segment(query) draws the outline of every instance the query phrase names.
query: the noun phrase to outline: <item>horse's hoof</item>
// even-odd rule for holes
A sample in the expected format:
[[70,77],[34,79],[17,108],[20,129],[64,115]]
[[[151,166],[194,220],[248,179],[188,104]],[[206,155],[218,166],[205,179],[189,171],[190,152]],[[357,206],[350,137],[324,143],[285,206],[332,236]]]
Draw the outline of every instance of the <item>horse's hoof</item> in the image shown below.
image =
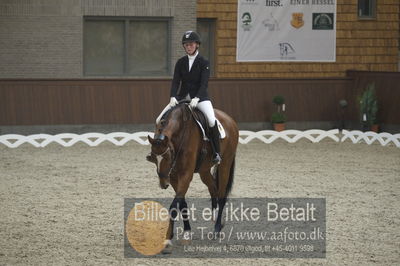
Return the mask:
[[165,246],[163,250],[160,252],[163,254],[171,254],[172,252],[173,247],[172,242],[171,240],[166,240],[165,242]]

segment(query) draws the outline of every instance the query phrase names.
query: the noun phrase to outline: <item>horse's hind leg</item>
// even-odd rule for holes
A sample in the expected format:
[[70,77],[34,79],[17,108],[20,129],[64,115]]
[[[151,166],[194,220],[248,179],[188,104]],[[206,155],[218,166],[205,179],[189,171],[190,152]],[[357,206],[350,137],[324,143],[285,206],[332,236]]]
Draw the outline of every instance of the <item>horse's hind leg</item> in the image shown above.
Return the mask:
[[217,207],[217,198],[218,198],[216,181],[215,180],[211,173],[208,171],[204,171],[206,172],[201,172],[200,175],[202,182],[207,186],[211,197],[212,205],[212,210],[214,214],[214,211]]
[[223,210],[225,206],[227,199],[229,191],[228,185],[229,186],[230,186],[229,182],[230,182],[234,181],[229,179],[234,177],[230,177],[231,172],[231,167],[233,163],[234,158],[230,159],[224,158],[225,162],[224,160],[220,165],[218,169],[216,178],[218,178],[218,190],[217,194],[218,198],[218,214],[217,219],[215,225],[215,232],[218,233],[222,230],[223,227],[222,222],[222,218]]
[[222,169],[219,169],[218,174],[219,181],[218,196],[218,214],[214,229],[215,232],[218,233],[222,230],[223,227],[222,222],[222,218],[223,210],[227,201],[226,185],[227,183],[222,179],[228,178],[229,174],[229,170],[228,172],[228,176],[225,175],[226,171]]
[[[213,176],[209,171],[207,171],[200,173],[201,181],[202,179],[203,183],[207,185],[211,198],[212,203],[212,207],[213,219],[214,217],[214,210],[219,206],[217,218],[215,225],[214,231],[218,233],[220,232],[222,228],[221,219],[223,209],[226,202],[226,198],[219,198],[219,196],[216,179]],[[218,170],[216,178],[218,178],[219,174],[218,175],[219,171]],[[218,167],[222,168],[222,164]]]

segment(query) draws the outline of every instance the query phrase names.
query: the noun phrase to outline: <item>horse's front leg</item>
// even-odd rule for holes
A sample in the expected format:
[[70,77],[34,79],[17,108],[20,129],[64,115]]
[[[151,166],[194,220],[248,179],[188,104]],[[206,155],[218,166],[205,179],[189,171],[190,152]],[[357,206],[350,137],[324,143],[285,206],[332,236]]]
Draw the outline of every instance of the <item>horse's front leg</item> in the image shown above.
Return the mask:
[[170,221],[168,230],[167,235],[167,239],[172,239],[174,234],[173,231],[174,222],[177,218],[179,214],[179,212],[181,212],[184,225],[184,232],[192,230],[190,225],[189,218],[189,212],[185,198],[181,198],[175,197],[173,201],[170,206]]
[[175,220],[177,216],[176,207],[175,208],[176,203],[176,199],[175,197],[173,201],[171,204],[169,209],[170,211],[170,216],[168,229],[166,234],[165,247],[163,251],[164,255],[165,254],[171,253],[172,249],[172,239],[174,235],[174,220]]
[[189,220],[189,212],[185,198],[186,193],[193,176],[193,172],[191,175],[183,175],[184,178],[181,178],[178,183],[172,184],[176,192],[175,197],[170,206],[170,219],[168,228],[166,236],[166,245],[163,253],[170,253],[172,250],[172,241],[174,234],[174,222],[177,218],[180,212],[182,215],[184,226],[184,232],[183,236],[190,236],[190,232],[191,228]]

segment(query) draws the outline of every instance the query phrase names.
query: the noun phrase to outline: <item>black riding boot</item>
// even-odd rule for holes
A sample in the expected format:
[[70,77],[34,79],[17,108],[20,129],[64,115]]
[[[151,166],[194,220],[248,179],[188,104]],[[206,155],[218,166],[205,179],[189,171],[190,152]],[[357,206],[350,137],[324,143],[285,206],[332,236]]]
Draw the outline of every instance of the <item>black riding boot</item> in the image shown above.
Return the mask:
[[210,143],[213,151],[213,155],[212,162],[214,164],[220,164],[220,163],[222,159],[220,155],[220,136],[218,128],[217,122],[216,122],[214,127],[210,128]]

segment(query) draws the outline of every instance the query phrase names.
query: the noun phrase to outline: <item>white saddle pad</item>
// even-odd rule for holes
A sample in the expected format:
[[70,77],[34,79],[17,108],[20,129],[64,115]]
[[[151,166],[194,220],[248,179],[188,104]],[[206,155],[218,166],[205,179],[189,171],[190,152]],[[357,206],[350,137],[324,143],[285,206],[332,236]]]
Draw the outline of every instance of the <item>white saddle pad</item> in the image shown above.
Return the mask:
[[[218,128],[220,135],[220,139],[224,139],[226,137],[226,133],[224,128],[218,119],[216,120],[218,127]],[[206,137],[205,131],[203,127],[200,122],[196,120],[196,121],[198,125],[201,130],[203,137],[204,140],[208,140],[207,135]]]

